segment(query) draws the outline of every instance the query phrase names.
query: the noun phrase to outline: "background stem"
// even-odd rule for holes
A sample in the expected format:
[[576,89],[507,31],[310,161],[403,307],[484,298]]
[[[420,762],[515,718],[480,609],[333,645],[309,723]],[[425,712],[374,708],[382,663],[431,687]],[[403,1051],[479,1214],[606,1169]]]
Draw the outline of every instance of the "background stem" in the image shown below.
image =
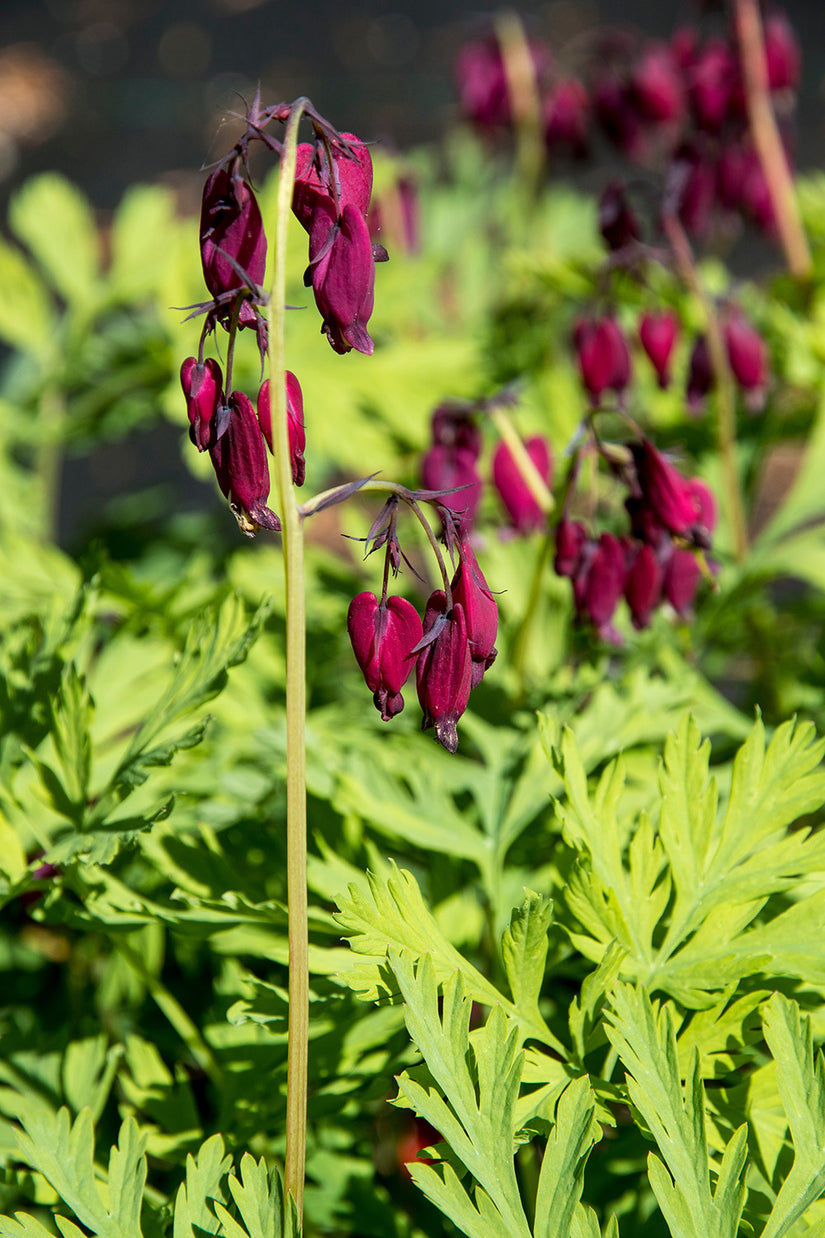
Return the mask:
[[294,498],[289,447],[285,379],[285,322],[287,241],[296,167],[297,129],[308,100],[301,98],[293,102],[287,124],[279,179],[273,280],[270,306],[269,339],[270,399],[272,408],[274,461],[282,530],[286,607],[286,738],[287,768],[287,842],[289,945],[289,985],[288,1058],[285,1193],[293,1198],[298,1217],[302,1219],[306,1156],[309,1010],[308,943],[308,913],[306,871],[306,763],[305,740],[306,693],[305,611],[303,522]]
[[735,0],[734,10],[752,139],[760,162],[773,208],[779,238],[790,272],[800,280],[808,279],[812,271],[811,254],[802,224],[791,172],[778,130],[774,111],[770,97],[763,28],[757,0]]

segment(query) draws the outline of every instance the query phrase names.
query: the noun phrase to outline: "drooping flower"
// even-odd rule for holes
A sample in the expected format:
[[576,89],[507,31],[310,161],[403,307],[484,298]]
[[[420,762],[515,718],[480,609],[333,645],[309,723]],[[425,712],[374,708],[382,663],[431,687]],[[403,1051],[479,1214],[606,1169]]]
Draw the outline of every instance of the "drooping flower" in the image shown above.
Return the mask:
[[[259,207],[253,189],[242,176],[221,166],[211,174],[204,187],[200,225],[200,243],[203,272],[206,285],[213,297],[218,298],[223,294],[248,289],[247,277],[255,287],[262,285],[265,277],[266,239]],[[239,326],[256,325],[255,311],[247,298],[240,307]],[[230,316],[230,306],[219,314],[219,320],[226,325]]]
[[706,396],[713,388],[715,384],[715,377],[706,338],[701,334],[696,339],[690,356],[686,392],[688,410],[694,414],[702,413]]
[[498,624],[498,608],[468,540],[465,536],[460,542],[460,562],[451,584],[454,603],[460,604],[464,612],[472,662],[472,688],[476,687],[481,681],[485,672],[494,662],[497,652],[495,646]]
[[454,602],[452,609],[447,612],[445,592],[437,590],[429,597],[423,627],[424,632],[416,665],[417,692],[423,713],[422,729],[434,728],[437,741],[449,752],[454,753],[458,746],[457,723],[466,708],[472,686],[472,657],[463,605]]
[[270,487],[265,445],[255,411],[247,396],[237,391],[228,396],[229,416],[225,431],[209,448],[210,455],[222,493],[226,497],[242,531],[252,537],[258,527],[278,532],[281,527],[279,518],[266,505]]
[[561,81],[546,95],[543,106],[544,136],[548,149],[553,150],[560,148],[566,149],[577,158],[582,158],[587,152],[587,135],[590,106],[587,91],[578,79],[570,78]]
[[680,473],[654,446],[647,438],[632,445],[631,449],[636,469],[636,478],[643,502],[648,506],[655,517],[671,534],[683,537],[699,546],[707,546],[709,532],[702,522],[703,511],[698,495],[691,482]]
[[388,721],[403,710],[404,702],[401,689],[411,674],[417,659],[413,651],[421,639],[423,632],[421,619],[412,604],[402,597],[394,596],[381,603],[373,593],[364,592],[353,598],[348,610],[347,627],[355,656],[383,720]]
[[208,448],[225,431],[228,412],[223,402],[223,378],[220,364],[211,358],[201,362],[194,357],[189,357],[181,364],[180,379],[187,406],[187,411],[190,423],[190,439],[200,452]]
[[352,133],[342,133],[341,138],[349,145],[351,154],[332,146],[333,168],[329,167],[326,148],[323,143],[302,143],[297,146],[295,183],[292,206],[293,211],[306,231],[311,232],[316,215],[321,209],[335,217],[340,216],[347,205],[352,205],[365,219],[368,212],[373,180],[372,160],[368,147]]
[[342,355],[353,348],[366,355],[372,355],[374,345],[367,328],[374,302],[375,265],[372,244],[365,218],[352,203],[346,203],[339,220],[322,203],[314,213],[310,235],[308,279],[313,289],[317,306],[323,318],[322,330],[327,336],[334,351]]
[[768,379],[768,359],[766,345],[760,334],[740,312],[733,312],[723,324],[723,335],[729,362],[735,380],[746,396],[749,406],[755,411],[763,405]]
[[[303,418],[303,397],[298,379],[291,371],[285,371],[285,381],[287,404],[287,420],[292,479],[295,486],[302,486],[305,479],[305,456],[306,436]],[[261,429],[270,451],[274,453],[272,430],[270,391],[270,380],[266,378],[259,391],[257,405],[258,418]]]
[[622,642],[611,621],[616,607],[624,592],[627,572],[625,551],[619,539],[609,532],[603,532],[596,543],[589,546],[589,552],[582,556],[577,573],[573,578],[574,600],[578,619],[589,622],[602,638],[617,644]]
[[605,390],[612,388],[620,397],[630,380],[630,358],[625,338],[614,318],[606,317],[596,320],[579,319],[574,328],[574,341],[581,377],[594,405],[599,403]]
[[677,124],[683,117],[686,106],[684,86],[678,64],[670,48],[664,44],[655,44],[646,49],[633,67],[630,78],[631,90],[641,113],[646,120],[655,124]]
[[641,343],[657,374],[659,386],[664,389],[670,384],[670,359],[679,334],[679,323],[673,311],[666,310],[659,313],[648,312],[643,315],[639,327],[639,335]]
[[[531,491],[505,440],[500,440],[494,452],[492,466],[493,482],[508,514],[512,527],[519,533],[526,534],[543,528],[546,523],[546,515]],[[524,442],[525,449],[543,482],[549,487],[552,474],[552,458],[550,446],[543,436],[534,436]]]
[[654,548],[648,543],[641,543],[631,548],[625,586],[624,595],[630,611],[634,627],[641,629],[649,626],[652,613],[660,601],[663,578],[663,572]]

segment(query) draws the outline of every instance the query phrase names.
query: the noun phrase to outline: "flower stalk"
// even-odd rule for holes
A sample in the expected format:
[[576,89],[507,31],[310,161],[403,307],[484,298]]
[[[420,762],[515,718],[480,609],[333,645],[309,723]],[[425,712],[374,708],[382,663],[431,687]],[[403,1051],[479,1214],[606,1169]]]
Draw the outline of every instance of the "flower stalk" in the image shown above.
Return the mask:
[[783,148],[770,98],[768,71],[762,22],[757,0],[735,0],[734,13],[743,73],[747,107],[753,141],[762,168],[773,209],[779,238],[791,275],[800,280],[809,280],[812,270],[811,253],[802,223],[788,160]]
[[292,104],[286,128],[280,169],[268,339],[275,477],[281,518],[286,608],[286,743],[287,765],[287,854],[289,969],[288,1057],[285,1194],[293,1199],[298,1217],[302,1218],[306,1156],[309,1012],[307,860],[306,835],[306,752],[305,745],[306,679],[305,600],[303,519],[294,498],[289,444],[285,376],[285,320],[287,239],[295,178],[298,125],[309,100],[301,97]]

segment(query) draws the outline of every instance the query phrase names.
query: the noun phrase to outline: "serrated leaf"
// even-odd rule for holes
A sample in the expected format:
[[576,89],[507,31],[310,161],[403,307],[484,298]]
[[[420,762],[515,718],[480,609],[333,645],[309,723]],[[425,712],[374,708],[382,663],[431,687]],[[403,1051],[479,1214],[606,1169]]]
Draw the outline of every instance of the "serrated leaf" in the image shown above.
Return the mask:
[[139,1134],[134,1120],[129,1118],[121,1125],[118,1142],[110,1152],[107,1203],[98,1184],[94,1161],[94,1129],[89,1109],[84,1107],[72,1125],[68,1109],[62,1108],[54,1113],[41,1106],[28,1106],[20,1116],[24,1130],[17,1135],[21,1155],[31,1167],[41,1173],[86,1229],[101,1238],[135,1238],[141,1234],[139,1219],[143,1188],[146,1179],[145,1138]]
[[[0,1238],[53,1238],[53,1233],[34,1217],[22,1212],[16,1212],[13,1217],[5,1216],[0,1216]],[[59,1216],[55,1216],[55,1220],[59,1224],[61,1219]]]
[[93,295],[100,265],[98,234],[90,205],[79,189],[58,173],[44,173],[28,180],[12,198],[9,205],[9,223],[16,235],[29,248],[56,289],[71,303],[89,301]]
[[814,1201],[825,1192],[825,1059],[821,1050],[813,1055],[811,1019],[800,1015],[799,1005],[776,992],[765,1005],[763,1015],[765,1037],[776,1065],[776,1075],[794,1146],[794,1163],[779,1192],[761,1238],[781,1238]]
[[382,961],[388,949],[408,951],[414,959],[429,958],[439,979],[445,979],[457,972],[462,976],[466,990],[472,998],[490,1006],[500,1005],[519,1025],[524,1036],[531,1036],[548,1045],[566,1058],[566,1050],[547,1028],[542,1018],[529,1011],[525,1012],[507,999],[450,944],[427,908],[413,874],[393,866],[391,876],[385,880],[370,873],[368,892],[350,884],[347,897],[339,899],[339,910],[334,917],[350,938],[350,946],[356,953],[375,956],[377,961],[368,969],[362,966],[341,977],[366,998],[386,994],[388,990],[382,972]]
[[[409,1031],[445,1100],[432,1089],[426,1090],[406,1072],[398,1078],[399,1094],[396,1103],[411,1106],[437,1128],[489,1199],[490,1208],[485,1209],[482,1196],[477,1194],[478,1211],[488,1211],[488,1233],[498,1233],[498,1217],[508,1238],[529,1238],[530,1232],[523,1209],[516,1180],[513,1154],[514,1116],[521,1071],[521,1059],[516,1028],[499,1007],[493,1009],[484,1027],[474,1032],[471,1046],[469,1031],[470,1006],[459,974],[454,974],[444,983],[441,1014],[438,1007],[438,982],[430,958],[424,957],[416,969],[410,954],[391,953],[390,960],[406,1004],[405,1017]],[[471,1073],[470,1053],[477,1069]]]
[[176,222],[174,196],[170,190],[157,185],[134,185],[127,190],[114,215],[111,236],[112,259],[109,277],[118,294],[125,299],[137,299],[145,296],[156,288],[169,260]]
[[242,1157],[239,1176],[234,1172],[229,1176],[228,1183],[229,1189],[239,1213],[242,1225],[231,1215],[223,1204],[216,1202],[215,1211],[224,1228],[227,1238],[282,1238],[283,1191],[279,1173],[275,1167],[269,1171],[263,1158],[256,1162],[248,1152]]
[[583,1077],[571,1082],[558,1102],[555,1124],[544,1150],[535,1207],[534,1238],[569,1238],[574,1215],[580,1200],[586,1161],[600,1131],[598,1124],[594,1122],[594,1099],[588,1080]]
[[658,1008],[643,990],[619,982],[612,993],[610,1008],[606,1011],[608,1036],[628,1073],[628,1095],[652,1133],[662,1159],[651,1153],[648,1164],[651,1186],[674,1238],[736,1238],[745,1199],[745,1182],[742,1174],[747,1150],[746,1127],[735,1132],[724,1151],[714,1193],[711,1189],[703,1086],[695,1050],[683,1086],[676,1044],[676,1016],[671,1002]]
[[543,983],[548,944],[548,933],[552,919],[553,901],[546,896],[527,891],[527,897],[520,907],[513,909],[510,923],[503,937],[502,952],[505,969],[515,1005],[538,1019],[542,1019],[537,1005]]
[[218,1201],[227,1203],[222,1184],[231,1166],[231,1156],[225,1155],[223,1139],[220,1134],[215,1134],[206,1141],[195,1155],[189,1154],[186,1159],[186,1178],[179,1188],[175,1202],[173,1238],[203,1238],[203,1234],[220,1235],[220,1223],[209,1206],[210,1202]]

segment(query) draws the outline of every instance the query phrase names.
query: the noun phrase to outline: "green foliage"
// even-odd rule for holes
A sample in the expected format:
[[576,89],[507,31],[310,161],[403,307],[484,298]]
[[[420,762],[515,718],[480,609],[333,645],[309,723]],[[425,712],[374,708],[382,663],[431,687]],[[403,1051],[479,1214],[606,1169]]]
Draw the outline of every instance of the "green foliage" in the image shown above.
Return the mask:
[[[815,175],[799,187],[816,268],[805,298],[784,279],[735,289],[769,343],[775,375],[764,415],[737,410],[738,460],[751,523],[748,553],[736,559],[713,416],[687,421],[679,390],[660,391],[639,356],[635,417],[659,445],[685,457],[721,498],[714,587],[703,587],[692,624],[660,614],[646,633],[619,619],[620,650],[574,630],[569,587],[551,573],[552,545],[542,537],[499,539],[500,517],[488,488],[481,505],[479,557],[499,603],[498,659],[473,697],[454,758],[417,733],[413,696],[389,730],[375,716],[345,636],[348,600],[379,577],[351,548],[376,515],[371,496],[307,521],[309,847],[311,1020],[306,1234],[366,1238],[619,1238],[825,1234],[825,1078],[822,1058],[825,906],[825,669],[823,182]],[[203,296],[196,227],[166,188],[134,185],[101,231],[80,189],[48,173],[16,191],[0,247],[0,340],[8,351],[0,376],[0,965],[0,1238],[145,1234],[147,1238],[295,1238],[299,1223],[282,1190],[289,958],[286,905],[283,589],[278,545],[244,544],[219,510],[183,510],[174,485],[120,495],[94,512],[95,545],[56,546],[57,475],[77,457],[169,419],[196,478],[211,469],[188,445],[177,370],[198,332],[168,308]],[[564,502],[564,454],[587,411],[569,344],[573,319],[607,297],[628,329],[653,300],[676,308],[687,330],[677,359],[682,371],[701,310],[669,270],[642,286],[604,265],[592,199],[557,183],[527,205],[520,185],[464,134],[450,135],[445,155],[417,153],[424,246],[377,268],[374,357],[333,355],[302,282],[307,236],[291,224],[288,295],[288,363],[304,384],[310,491],[369,470],[415,485],[432,409],[445,399],[482,397],[516,379],[515,429],[551,436],[556,457],[557,503]],[[432,587],[417,530],[402,536],[415,571],[396,584],[419,605]],[[254,348],[236,359],[237,385],[253,394],[260,377]],[[732,279],[718,260],[700,274],[724,298]],[[496,435],[487,423],[479,466],[487,478]],[[777,485],[774,470],[792,462],[793,480]],[[276,183],[260,188],[268,212]]]

